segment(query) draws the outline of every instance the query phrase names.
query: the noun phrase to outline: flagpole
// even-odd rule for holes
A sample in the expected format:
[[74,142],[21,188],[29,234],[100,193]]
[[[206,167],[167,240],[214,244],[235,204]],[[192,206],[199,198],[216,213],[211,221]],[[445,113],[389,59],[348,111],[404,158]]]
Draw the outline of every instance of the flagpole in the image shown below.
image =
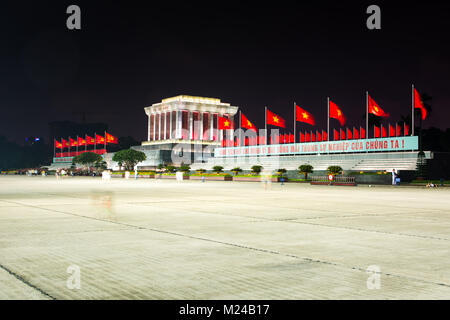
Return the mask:
[[366,137],[364,138],[368,139],[369,130],[368,132],[369,123],[368,108],[368,91],[366,91],[366,130],[365,134],[366,132]]
[[415,127],[414,123],[415,119],[414,114],[415,103],[414,94],[414,84],[412,84],[412,114],[411,131],[412,132],[411,136],[414,136],[414,127]]
[[265,142],[266,146],[268,144],[267,137],[267,108],[265,105]]
[[241,144],[242,138],[242,113],[240,109],[239,114],[239,129],[240,127],[239,134],[240,132],[239,137],[239,145]]
[[97,135],[95,131],[94,136],[94,153],[96,153],[96,141],[97,141],[96,137]]
[[106,132],[105,130],[104,140],[105,138],[104,143],[105,141],[104,145],[105,149],[105,154],[107,150],[107,143],[106,136]]
[[87,152],[87,134],[85,134],[85,152]]
[[329,102],[330,100],[328,96],[327,99],[327,141],[331,140],[330,139],[330,131],[329,133],[330,127],[330,109]]
[[294,100],[294,143],[296,143],[296,104]]
[[56,158],[56,140],[54,137],[54,158]]
[[78,155],[79,149],[79,137],[77,134],[76,152],[77,156]]

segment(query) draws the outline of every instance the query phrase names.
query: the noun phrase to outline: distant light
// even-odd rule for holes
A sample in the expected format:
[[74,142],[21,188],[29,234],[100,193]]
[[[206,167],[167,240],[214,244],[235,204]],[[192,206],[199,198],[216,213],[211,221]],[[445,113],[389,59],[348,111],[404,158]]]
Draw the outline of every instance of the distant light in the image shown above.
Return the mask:
[[40,141],[40,138],[35,138],[35,141]]

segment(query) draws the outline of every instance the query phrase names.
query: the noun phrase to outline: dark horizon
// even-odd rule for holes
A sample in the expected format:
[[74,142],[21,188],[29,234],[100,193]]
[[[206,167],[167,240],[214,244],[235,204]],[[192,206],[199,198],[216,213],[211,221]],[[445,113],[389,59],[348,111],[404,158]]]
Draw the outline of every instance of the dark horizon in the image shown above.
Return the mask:
[[[111,133],[117,136],[131,136],[140,141],[146,139],[147,121],[144,108],[165,98],[182,94],[217,98],[240,108],[257,127],[264,127],[264,105],[287,120],[288,129],[292,130],[294,102],[315,115],[318,130],[326,128],[326,101],[327,95],[342,108],[348,119],[348,126],[364,125],[366,90],[391,117],[383,123],[395,123],[411,113],[411,83],[415,84],[420,93],[432,95],[433,114],[424,123],[424,127],[448,128],[450,93],[450,46],[448,40],[450,4],[437,3],[428,5],[400,4],[381,5],[382,30],[366,29],[366,7],[373,3],[347,4],[279,4],[275,7],[229,4],[188,5],[184,4],[145,6],[140,4],[97,2],[38,1],[26,5],[6,4],[1,21],[3,45],[0,60],[3,75],[0,92],[0,134],[18,143],[28,136],[39,136],[48,139],[48,122],[68,120],[80,123],[85,112],[87,122],[106,122]],[[80,5],[82,13],[82,31],[69,31],[66,27],[66,8],[71,4]],[[312,127],[298,123],[298,131]]]

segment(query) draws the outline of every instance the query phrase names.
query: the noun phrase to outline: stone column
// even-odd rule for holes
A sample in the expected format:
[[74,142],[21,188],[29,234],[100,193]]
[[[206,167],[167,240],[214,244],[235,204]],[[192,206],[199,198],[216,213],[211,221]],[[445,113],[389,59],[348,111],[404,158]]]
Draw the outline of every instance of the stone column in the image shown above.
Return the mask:
[[150,141],[150,135],[151,125],[151,121],[152,119],[151,114],[148,114],[148,122],[147,135],[148,139],[147,137],[147,141]]
[[181,110],[177,110],[177,138],[180,139],[182,138],[182,112]]
[[203,112],[199,111],[199,122],[200,120],[199,129],[199,140],[203,140]]
[[173,139],[172,134],[172,110],[170,110],[169,113],[170,113],[169,128],[169,139]]
[[156,137],[156,113],[153,113],[153,141],[155,141]]
[[188,113],[189,129],[189,140],[193,140],[193,128],[194,130],[193,123],[193,112],[189,110]]
[[159,129],[158,127],[159,131],[159,137],[158,135],[159,140],[163,140],[161,138],[161,130],[162,132],[161,128],[161,124],[162,112],[159,112],[159,118],[158,116],[159,125]]
[[210,116],[210,140],[213,140],[214,132],[214,115],[211,111]]
[[163,138],[165,138],[162,140],[166,140],[167,128],[167,111],[164,111],[164,136]]
[[[223,131],[225,130],[218,130],[219,138],[218,140],[221,142],[223,141]],[[223,114],[219,114],[218,117],[221,116],[219,117],[223,117]],[[218,122],[218,128],[219,126],[219,120]]]

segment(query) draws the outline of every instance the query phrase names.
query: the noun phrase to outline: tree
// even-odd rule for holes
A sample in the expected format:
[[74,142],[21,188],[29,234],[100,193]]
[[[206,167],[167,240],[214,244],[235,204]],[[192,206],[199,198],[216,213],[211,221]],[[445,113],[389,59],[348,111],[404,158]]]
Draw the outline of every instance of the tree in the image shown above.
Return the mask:
[[107,164],[106,162],[102,160],[103,161],[98,161],[94,163],[94,167],[98,169],[106,170],[107,168]]
[[224,168],[221,166],[214,166],[212,169],[212,171],[218,174],[222,172]]
[[136,165],[138,163],[146,160],[146,156],[144,152],[139,151],[132,149],[125,149],[127,150],[122,150],[115,153],[112,159],[112,160],[117,162],[121,165],[125,166],[126,170],[133,170]]
[[417,179],[422,180],[427,177],[427,162],[425,157],[425,153],[422,151],[421,150],[418,154],[417,167]]
[[281,168],[277,170],[277,172],[280,177],[284,176],[285,173],[286,175],[287,170],[283,168]]
[[168,165],[165,167],[165,171],[169,172],[167,173],[172,173],[176,172],[177,168],[176,167],[171,165]]
[[242,168],[237,167],[235,168],[234,168],[230,171],[232,172],[236,175],[244,170],[240,169]]
[[197,169],[196,172],[200,174],[202,174],[206,172],[206,170],[201,168],[199,169]]
[[73,163],[80,164],[89,169],[90,167],[94,166],[95,163],[103,161],[103,160],[102,156],[92,152],[85,152],[73,158]]
[[299,166],[299,173],[304,175],[305,180],[307,179],[307,175],[310,173],[313,173],[313,169],[314,169],[312,165],[306,164],[302,164],[304,165]]
[[340,166],[329,166],[327,169],[328,174],[337,175],[338,175],[342,174],[343,170]]
[[256,175],[260,173],[262,171],[263,167],[259,165],[255,165],[251,167],[251,172]]
[[191,168],[189,167],[191,166],[186,165],[182,165],[179,167],[179,171],[184,172],[184,173],[189,172]]

